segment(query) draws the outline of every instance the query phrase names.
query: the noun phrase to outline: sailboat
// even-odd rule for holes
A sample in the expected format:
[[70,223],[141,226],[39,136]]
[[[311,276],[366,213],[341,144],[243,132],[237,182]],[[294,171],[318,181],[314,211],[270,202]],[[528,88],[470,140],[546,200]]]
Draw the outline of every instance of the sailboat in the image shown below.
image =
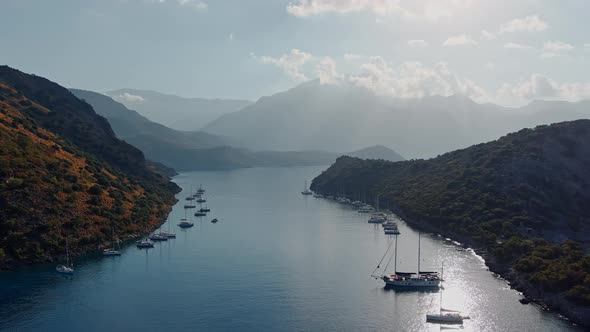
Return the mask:
[[309,190],[307,185],[307,181],[305,181],[304,190],[300,193],[303,195],[312,195],[313,193],[313,192]]
[[114,227],[112,228],[113,244],[113,248],[109,248],[104,250],[102,254],[104,256],[119,256],[121,255],[119,243],[118,239],[115,238],[115,236]]
[[205,189],[202,188],[202,185],[199,185],[199,189],[197,190],[197,194],[203,194],[205,193]]
[[443,291],[441,288],[440,295],[439,312],[435,314],[427,314],[426,317],[427,322],[443,324],[462,324],[464,319],[468,319],[471,317],[462,315],[460,311],[446,309],[442,307],[443,295]]
[[73,274],[74,272],[73,264],[70,261],[69,256],[69,252],[68,241],[66,237],[66,265],[60,265],[56,266],[56,272],[63,274]]
[[[420,262],[421,258],[420,253],[420,233],[418,236],[418,269],[417,273],[407,272],[400,272],[396,270],[396,266],[394,266],[395,274],[388,275],[384,273],[381,278],[385,283],[386,287],[405,288],[416,288],[420,289],[425,288],[439,288],[441,283],[442,279],[438,274],[438,272],[420,271]],[[395,263],[397,260],[397,236],[396,234],[395,245]]]
[[194,226],[194,223],[188,221],[186,217],[186,209],[185,212],[185,218],[182,218],[180,223],[178,225],[179,227],[184,228],[189,228]]
[[168,238],[176,238],[176,237],[175,233],[171,233],[170,230],[170,222],[167,222],[167,231],[160,231],[159,235]]

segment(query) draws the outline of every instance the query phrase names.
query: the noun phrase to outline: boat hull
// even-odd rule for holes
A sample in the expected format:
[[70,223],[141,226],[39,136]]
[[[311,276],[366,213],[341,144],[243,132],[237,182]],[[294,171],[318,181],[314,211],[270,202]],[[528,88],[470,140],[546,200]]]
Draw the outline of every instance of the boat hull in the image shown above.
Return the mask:
[[459,315],[444,315],[434,314],[432,315],[426,315],[426,320],[429,322],[435,323],[450,324],[462,324],[463,322],[463,317]]

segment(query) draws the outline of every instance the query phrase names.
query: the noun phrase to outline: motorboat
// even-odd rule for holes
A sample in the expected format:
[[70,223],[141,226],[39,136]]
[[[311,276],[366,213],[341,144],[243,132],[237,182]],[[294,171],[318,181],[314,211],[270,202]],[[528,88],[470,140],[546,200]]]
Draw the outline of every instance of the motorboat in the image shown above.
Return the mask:
[[194,226],[194,223],[184,220],[185,221],[181,221],[178,225],[179,227],[184,228],[189,228]]
[[217,223],[218,221],[219,220],[215,218],[211,220],[211,223]]
[[142,240],[144,241],[138,241],[136,245],[137,247],[141,249],[144,248],[152,248],[154,247],[154,243],[153,242],[146,240]]
[[154,232],[149,238],[150,240],[155,242],[166,241],[168,240],[168,237],[163,236],[159,234],[155,234]]

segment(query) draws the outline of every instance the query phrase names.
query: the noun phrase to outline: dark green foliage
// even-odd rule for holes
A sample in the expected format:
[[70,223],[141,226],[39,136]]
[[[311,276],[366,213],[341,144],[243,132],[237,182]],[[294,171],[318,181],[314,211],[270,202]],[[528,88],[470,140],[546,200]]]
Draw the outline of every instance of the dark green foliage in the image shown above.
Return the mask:
[[371,203],[379,194],[381,206],[391,208],[417,226],[438,231],[462,239],[487,250],[497,262],[511,266],[517,271],[527,275],[528,280],[548,292],[567,292],[568,298],[579,303],[588,303],[590,284],[586,285],[586,279],[590,280],[590,258],[574,243],[552,244],[546,240],[570,238],[583,242],[590,242],[590,120],[579,120],[522,130],[495,141],[448,153],[429,160],[413,160],[401,162],[370,161],[343,157],[312,182],[312,190],[327,194],[344,194],[352,198],[365,197]]

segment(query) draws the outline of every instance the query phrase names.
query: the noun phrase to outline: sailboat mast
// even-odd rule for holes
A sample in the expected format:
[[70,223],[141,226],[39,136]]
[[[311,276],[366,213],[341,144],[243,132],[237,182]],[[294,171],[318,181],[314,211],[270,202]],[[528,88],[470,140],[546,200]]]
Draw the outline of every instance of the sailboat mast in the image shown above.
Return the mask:
[[67,266],[70,266],[69,257],[69,253],[68,240],[66,237],[66,262]]
[[420,257],[421,259],[420,254],[421,254],[420,252],[421,248],[420,243],[420,232],[418,235],[418,274],[420,274]]
[[395,248],[394,265],[394,274],[398,275],[397,274],[397,242],[398,236],[396,233],[395,238]]

